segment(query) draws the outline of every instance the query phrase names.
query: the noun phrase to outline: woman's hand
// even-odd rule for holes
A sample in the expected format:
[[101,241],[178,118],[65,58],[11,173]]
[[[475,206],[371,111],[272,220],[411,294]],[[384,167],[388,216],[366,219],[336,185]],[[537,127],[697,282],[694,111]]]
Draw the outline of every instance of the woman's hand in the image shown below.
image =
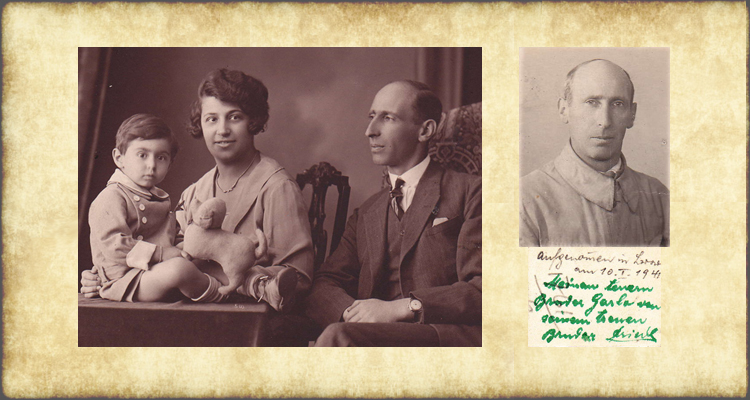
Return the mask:
[[101,288],[101,282],[99,278],[98,274],[93,273],[93,270],[86,270],[82,272],[81,284],[83,285],[79,291],[87,298],[93,298],[99,296],[99,291]]
[[270,262],[270,256],[268,250],[267,239],[265,235],[261,230],[256,228],[256,237],[258,244],[255,250],[255,265],[264,265]]
[[175,247],[181,251],[181,256],[189,261],[193,261],[193,257],[185,251],[183,250],[184,246],[184,242],[181,242],[175,245]]
[[[163,247],[162,260],[162,262],[168,260],[172,258],[181,257],[187,258],[183,256],[186,255],[190,256],[185,252],[177,247],[173,246]],[[187,259],[191,261],[191,258]]]

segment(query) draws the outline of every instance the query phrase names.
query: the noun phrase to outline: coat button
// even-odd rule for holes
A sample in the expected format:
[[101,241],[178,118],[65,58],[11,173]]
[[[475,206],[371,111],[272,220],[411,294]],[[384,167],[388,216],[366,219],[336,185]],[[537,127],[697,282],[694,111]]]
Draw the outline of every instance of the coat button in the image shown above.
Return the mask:
[[142,218],[142,223],[145,224],[146,224],[148,220],[145,216],[143,217]]
[[145,210],[145,205],[143,204],[139,204],[139,208],[142,212],[143,211]]
[[134,200],[135,201],[140,201],[140,196],[136,195],[135,194],[133,198]]
[[402,236],[405,234],[405,230],[401,230],[400,233],[401,237]]
[[135,238],[138,240],[143,240],[143,236],[141,235],[139,235]]

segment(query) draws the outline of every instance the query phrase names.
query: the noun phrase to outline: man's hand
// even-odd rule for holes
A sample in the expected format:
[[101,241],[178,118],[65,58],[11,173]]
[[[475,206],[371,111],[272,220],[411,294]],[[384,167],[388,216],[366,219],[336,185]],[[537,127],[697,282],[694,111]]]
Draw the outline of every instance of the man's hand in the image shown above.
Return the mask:
[[343,316],[344,322],[382,323],[397,322],[411,320],[414,314],[409,310],[408,306],[410,299],[406,298],[392,301],[386,301],[375,299],[355,300],[353,304],[344,311]]
[[92,270],[85,270],[82,274],[81,283],[83,285],[81,288],[81,293],[87,298],[99,297],[99,291],[101,288],[101,282],[99,278],[98,274],[94,274]]

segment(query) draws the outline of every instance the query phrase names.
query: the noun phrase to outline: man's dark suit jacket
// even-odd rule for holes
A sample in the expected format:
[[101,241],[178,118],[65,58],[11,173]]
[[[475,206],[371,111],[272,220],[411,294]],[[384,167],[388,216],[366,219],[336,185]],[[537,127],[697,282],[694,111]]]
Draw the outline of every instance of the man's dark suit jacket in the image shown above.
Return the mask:
[[[438,333],[441,346],[481,346],[482,293],[481,236],[481,178],[444,169],[432,160],[419,183],[412,202],[404,217],[404,230],[400,268],[400,277],[403,294],[421,300],[424,310],[420,322],[433,325]],[[389,190],[385,188],[367,200],[348,220],[345,232],[339,246],[315,274],[312,290],[306,301],[306,314],[323,327],[342,320],[343,311],[357,299],[376,298],[386,284],[388,266],[386,259],[386,220],[389,209]]]

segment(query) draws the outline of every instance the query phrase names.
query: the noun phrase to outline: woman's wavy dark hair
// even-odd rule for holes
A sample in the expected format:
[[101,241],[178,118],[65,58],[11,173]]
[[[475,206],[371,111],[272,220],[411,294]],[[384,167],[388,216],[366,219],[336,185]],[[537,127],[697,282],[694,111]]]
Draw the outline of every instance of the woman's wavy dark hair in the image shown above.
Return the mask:
[[201,83],[198,90],[198,100],[192,104],[190,114],[190,123],[187,128],[189,134],[196,138],[201,138],[203,134],[201,126],[201,98],[206,97],[214,97],[224,102],[237,104],[240,108],[250,119],[248,130],[252,136],[262,132],[269,118],[268,90],[261,81],[240,71],[224,69],[217,69],[209,73]]

